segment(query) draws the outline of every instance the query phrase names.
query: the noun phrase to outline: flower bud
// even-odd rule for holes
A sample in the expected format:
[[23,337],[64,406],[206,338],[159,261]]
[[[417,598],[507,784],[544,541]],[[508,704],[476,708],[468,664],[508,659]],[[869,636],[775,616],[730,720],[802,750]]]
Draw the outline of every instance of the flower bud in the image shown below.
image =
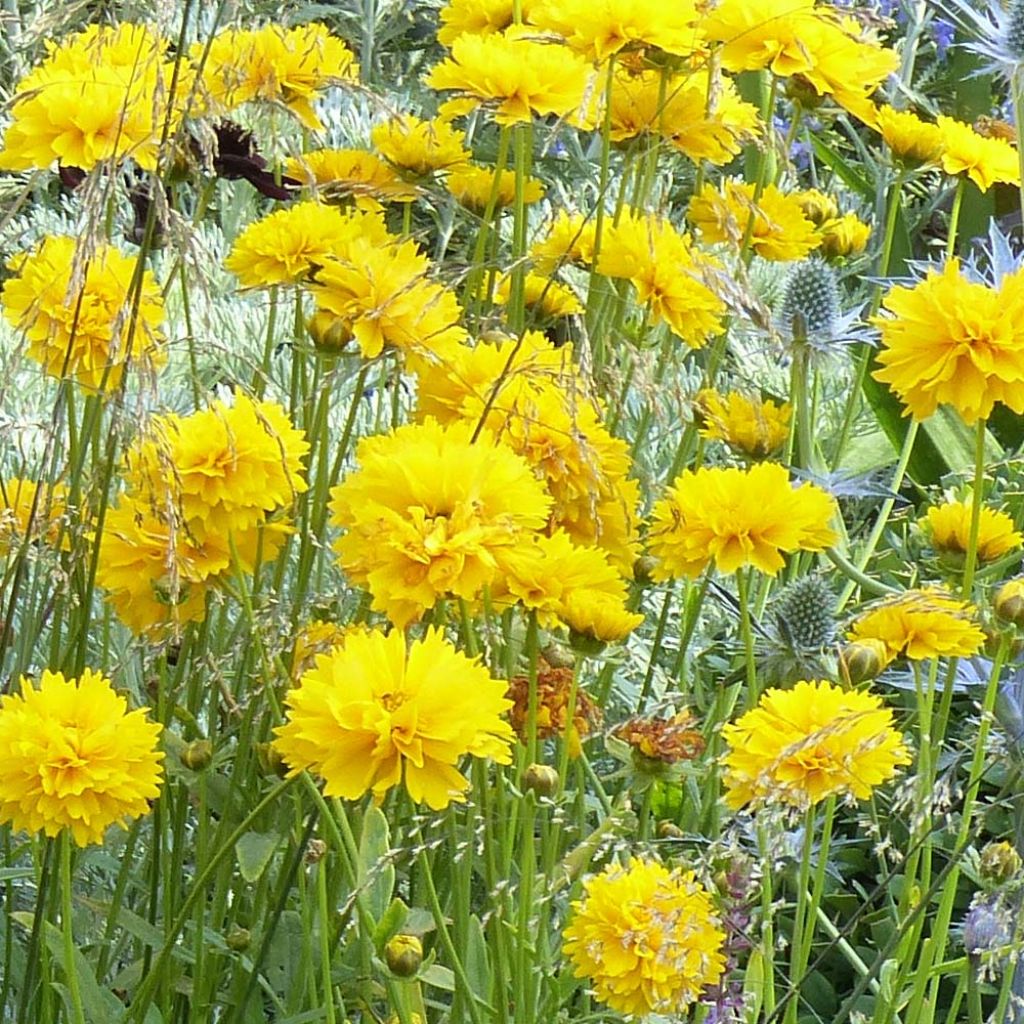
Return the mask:
[[318,310],[308,321],[306,327],[316,349],[325,353],[338,353],[346,347],[353,337],[350,325],[343,319],[325,310]]
[[641,585],[647,585],[653,582],[652,574],[658,564],[658,559],[650,555],[644,555],[636,559],[633,569],[633,573],[634,581]]
[[1024,627],[1024,578],[1018,578],[1009,581],[1000,588],[996,595],[993,605],[996,616],[1004,622],[1020,627]]
[[203,739],[191,742],[182,749],[179,756],[182,765],[191,771],[201,771],[208,767],[212,760],[213,752],[213,745],[209,740]]
[[876,678],[886,666],[889,660],[886,645],[880,640],[873,638],[863,638],[847,644],[840,654],[840,663],[845,677],[854,685]]
[[1006,884],[1021,872],[1022,858],[1015,848],[1007,841],[987,843],[980,855],[979,871],[982,881],[992,887],[998,887]]
[[524,791],[533,792],[539,797],[551,797],[557,792],[559,781],[558,772],[550,766],[542,764],[531,764],[523,771],[522,784]]
[[396,976],[402,978],[411,978],[418,972],[423,960],[423,953],[422,944],[419,938],[413,935],[405,934],[398,934],[388,941],[384,949],[384,958],[390,971]]
[[287,775],[288,767],[278,750],[273,744],[264,742],[255,744],[255,750],[261,770],[267,775],[276,775],[283,778]]
[[249,930],[241,927],[235,927],[229,932],[225,938],[225,942],[229,949],[236,952],[243,952],[249,948],[251,941],[251,935]]
[[575,657],[572,650],[560,644],[551,643],[541,651],[542,658],[553,668],[572,668],[575,664]]
[[675,823],[668,820],[663,820],[658,823],[656,833],[659,839],[681,839],[685,837],[684,831]]

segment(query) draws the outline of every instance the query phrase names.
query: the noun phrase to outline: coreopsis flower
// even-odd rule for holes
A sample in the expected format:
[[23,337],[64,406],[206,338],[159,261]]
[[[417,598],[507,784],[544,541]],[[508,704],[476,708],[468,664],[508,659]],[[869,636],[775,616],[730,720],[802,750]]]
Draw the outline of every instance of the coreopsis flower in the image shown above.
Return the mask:
[[[14,477],[0,479],[0,556],[16,548],[27,540],[31,542],[42,541],[52,545],[57,541],[66,509],[66,488],[60,483],[50,484]],[[67,548],[70,544],[68,537],[64,537],[62,546]]]
[[388,232],[382,218],[372,214],[344,213],[335,207],[311,200],[277,210],[247,226],[237,237],[224,266],[237,276],[244,287],[259,288],[307,282],[328,259],[355,241],[384,248],[398,240]]
[[942,142],[940,159],[943,170],[951,176],[965,175],[984,193],[997,182],[1017,184],[1020,179],[1018,156],[1015,147],[1002,138],[990,138],[979,134],[969,125],[946,116],[938,116],[936,123]]
[[[732,80],[720,75],[711,80],[707,72],[674,75],[646,68],[634,73],[620,66],[615,73],[610,94],[610,137],[617,142],[648,134],[666,139],[677,149],[696,162],[705,160],[718,165],[728,163],[756,131],[759,121],[757,108],[741,99]],[[599,111],[593,117],[594,127],[603,122],[603,113]]]
[[466,147],[466,135],[442,118],[423,120],[411,114],[397,114],[371,129],[371,140],[375,148],[389,163],[405,172],[418,177],[441,171],[445,171],[469,161],[470,154]]
[[118,387],[129,362],[150,372],[165,362],[159,328],[165,314],[160,287],[150,271],[144,270],[138,296],[133,285],[138,259],[124,255],[114,247],[101,243],[92,253],[77,249],[75,239],[63,236],[46,236],[31,253],[12,256],[6,265],[13,275],[3,285],[3,315],[16,330],[26,334],[28,355],[40,364],[49,376],[71,378],[92,389]]
[[[119,163],[130,158],[146,170],[155,170],[165,123],[173,130],[180,119],[180,111],[167,106],[174,64],[166,55],[167,42],[144,26],[127,23],[114,27],[91,26],[58,44],[48,43],[48,57],[17,84],[11,109],[12,120],[6,131],[0,158],[0,168],[8,170],[45,169],[55,163],[88,171],[105,162]],[[188,81],[179,75],[177,99],[188,92]]]
[[321,266],[310,289],[320,307],[340,318],[366,358],[378,357],[386,346],[414,354],[425,354],[460,342],[467,336],[460,324],[462,310],[455,295],[429,277],[431,263],[411,240],[384,248],[363,239],[337,252]]
[[562,36],[570,47],[591,61],[599,63],[627,48],[656,49],[678,56],[689,57],[700,44],[695,27],[700,18],[697,5],[691,0],[669,5],[653,5],[645,0],[534,0],[530,7],[529,22],[542,30]]
[[107,828],[115,823],[125,829],[128,821],[148,813],[150,801],[159,795],[164,754],[157,747],[161,726],[148,720],[144,708],[128,712],[127,702],[100,672],[87,668],[76,678],[66,679],[60,672],[44,671],[37,683],[23,676],[20,680],[20,693],[0,697],[0,755],[5,765],[0,785],[0,822],[10,823],[15,830],[55,837],[66,828],[78,846],[102,843]]
[[[565,738],[571,757],[578,757],[582,749],[582,741],[599,729],[602,721],[602,710],[584,688],[578,685],[573,693],[574,671],[570,668],[553,667],[541,658],[537,668],[534,724],[536,739]],[[510,722],[521,742],[527,744],[530,732],[530,683],[526,675],[509,679],[507,695],[512,703],[509,713]]]
[[718,264],[709,257],[697,257],[690,237],[665,220],[644,214],[624,213],[617,222],[607,228],[597,264],[598,272],[608,277],[628,279],[635,289],[638,303],[648,306],[654,323],[667,323],[669,330],[692,348],[700,348],[709,337],[720,334],[723,329],[722,320],[726,311],[725,303],[707,283],[718,269]]
[[575,977],[591,979],[597,998],[617,1012],[640,1017],[651,1013],[678,1016],[699,999],[704,990],[719,981],[727,965],[723,950],[726,938],[709,896],[692,871],[670,871],[656,862],[633,857],[627,869],[614,864],[584,881],[584,898],[572,903],[573,914],[564,932],[563,950],[573,963]]
[[839,216],[839,206],[835,197],[812,187],[794,194],[802,211],[815,226],[819,226]]
[[587,395],[573,368],[571,345],[555,350],[543,335],[529,330],[521,339],[452,349],[438,363],[419,367],[418,416],[434,416],[444,423],[461,420],[475,426],[482,419],[500,440],[527,460],[554,500],[549,526],[564,529],[576,545],[601,547],[619,571],[628,575],[639,551],[636,512],[639,496],[638,482],[627,478],[631,468],[628,443],[609,434],[597,402]]
[[212,104],[223,111],[230,111],[246,103],[258,101],[282,104],[294,113],[304,126],[313,130],[321,130],[323,126],[316,115],[311,102],[331,84],[358,80],[359,69],[351,52],[342,40],[332,35],[325,24],[310,22],[290,29],[271,23],[256,30],[227,29],[217,34],[209,45],[204,40],[194,44],[191,53],[194,64],[201,67],[202,82]]
[[156,417],[126,454],[127,478],[134,492],[152,499],[156,508],[173,510],[200,539],[260,525],[274,511],[291,506],[296,496],[306,490],[303,461],[310,448],[303,431],[293,426],[286,412],[278,403],[254,400],[239,392],[230,406],[218,399],[210,407],[185,417],[172,414]]
[[390,164],[369,151],[356,149],[325,149],[311,151],[289,159],[285,166],[285,172],[289,177],[317,190],[324,198],[332,200],[351,200],[356,209],[368,211],[382,211],[387,202],[412,202],[418,197],[419,191],[416,186],[404,180]]
[[997,401],[1018,413],[1024,412],[1024,275],[1024,269],[1004,276],[998,289],[967,277],[954,257],[940,269],[930,268],[924,279],[910,286],[892,287],[883,301],[883,314],[874,319],[882,335],[874,378],[889,385],[906,407],[905,413],[921,421],[932,415],[940,404],[953,406],[968,425],[988,417]]
[[749,246],[763,259],[777,261],[793,261],[803,259],[820,244],[820,234],[812,221],[804,214],[798,196],[784,193],[772,184],[766,185],[755,203],[753,184],[729,180],[724,182],[720,192],[709,183],[691,201],[687,215],[689,221],[700,230],[702,238],[707,242],[728,243],[739,248],[750,230]]
[[292,655],[291,669],[292,677],[297,680],[301,675],[314,667],[317,656],[329,653],[332,649],[342,646],[354,634],[368,632],[368,627],[362,624],[341,625],[332,621],[321,619],[313,619],[301,628],[295,639]]
[[923,121],[910,111],[899,110],[885,104],[876,110],[872,127],[878,131],[893,157],[908,168],[937,164],[943,152],[943,134],[937,125]]
[[[527,273],[524,278],[523,298],[525,307],[530,313],[535,322],[542,323],[569,316],[582,314],[584,310],[583,304],[571,288],[552,278],[533,273]],[[512,280],[511,276],[506,276],[499,281],[495,289],[494,302],[505,306],[510,300]]]
[[700,434],[707,438],[720,440],[754,458],[764,458],[779,450],[789,437],[791,409],[788,403],[779,404],[770,399],[760,400],[739,392],[720,393],[711,389],[703,389],[695,397],[695,409],[701,423]]
[[[485,212],[494,195],[494,207],[498,209],[511,206],[515,202],[516,188],[516,174],[511,170],[502,170],[497,175],[493,168],[466,164],[452,168],[444,180],[445,187],[459,204],[480,214]],[[528,204],[537,202],[544,197],[544,187],[538,179],[528,178],[523,185],[523,201]]]
[[445,427],[431,419],[405,426],[388,435],[363,438],[356,452],[359,468],[331,490],[331,522],[346,531],[335,545],[341,565],[355,583],[367,587],[373,598],[372,608],[385,613],[397,627],[405,628],[443,597],[453,596],[473,600],[504,574],[508,557],[547,521],[551,501],[527,463],[485,430],[473,441],[475,424],[457,422]]
[[748,564],[773,577],[784,564],[783,553],[823,550],[835,542],[836,534],[829,524],[838,511],[835,501],[828,493],[810,482],[794,486],[784,466],[767,462],[745,469],[715,467],[684,471],[654,507],[648,541],[649,552],[660,561],[652,575],[661,580],[679,576],[696,578],[713,562],[720,573],[732,573]]
[[668,717],[658,716],[631,719],[615,727],[612,734],[626,743],[643,758],[668,764],[674,764],[699,757],[705,748],[705,741],[691,712],[684,710]]
[[356,800],[371,791],[378,801],[393,787],[402,783],[413,800],[437,810],[464,799],[470,784],[456,767],[465,754],[509,764],[513,730],[502,717],[512,704],[505,696],[506,683],[493,679],[479,660],[466,657],[447,642],[440,630],[432,629],[408,648],[402,631],[360,633],[316,659],[316,663],[286,695],[286,724],[277,728],[274,744],[294,776],[307,769],[324,779],[324,796]]
[[429,73],[425,83],[437,90],[457,90],[460,98],[447,104],[447,109],[454,113],[467,113],[482,103],[495,105],[494,118],[501,125],[529,122],[536,115],[566,116],[580,107],[590,83],[592,72],[590,65],[566,46],[540,42],[516,32],[507,31],[500,34],[481,35],[463,34],[452,41],[450,56]]
[[979,652],[985,641],[985,636],[976,619],[975,609],[939,588],[926,588],[908,591],[881,602],[854,620],[848,636],[853,640],[872,639],[884,642],[890,661],[901,656],[914,660],[924,660],[939,657],[970,657]]
[[872,230],[871,225],[860,220],[855,213],[849,212],[838,217],[830,219],[820,225],[821,240],[820,251],[825,257],[834,258],[846,257],[860,253],[866,249]]
[[751,803],[780,802],[802,808],[812,806],[831,795],[844,795],[860,800],[868,798],[874,788],[893,777],[898,767],[910,763],[911,758],[894,726],[893,715],[874,694],[843,689],[827,681],[799,681],[790,689],[770,689],[763,694],[757,707],[722,728],[722,736],[730,748],[724,757],[727,804],[735,810]]
[[[500,34],[515,23],[515,0],[450,0],[441,10],[439,16],[441,24],[438,30],[437,41],[448,48],[462,34],[481,35]],[[520,0],[520,10],[524,20],[529,13],[533,0]]]
[[549,274],[567,264],[593,265],[596,234],[596,221],[592,218],[586,218],[582,214],[559,210],[547,234],[533,243],[528,253],[538,274]]
[[782,78],[808,72],[814,69],[814,55],[802,41],[817,27],[818,15],[814,10],[815,0],[723,0],[701,20],[700,27],[705,40],[722,44],[720,52],[723,66],[732,71],[756,70],[766,68]]
[[992,604],[994,613],[1000,620],[1024,628],[1024,578],[1019,577],[1007,581],[999,589],[994,596]]
[[[949,501],[929,509],[923,522],[936,550],[963,555],[968,549],[973,506],[969,502]],[[1021,546],[1024,540],[1020,532],[1015,529],[1013,519],[1004,511],[981,507],[976,552],[977,558],[983,562],[994,560]]]

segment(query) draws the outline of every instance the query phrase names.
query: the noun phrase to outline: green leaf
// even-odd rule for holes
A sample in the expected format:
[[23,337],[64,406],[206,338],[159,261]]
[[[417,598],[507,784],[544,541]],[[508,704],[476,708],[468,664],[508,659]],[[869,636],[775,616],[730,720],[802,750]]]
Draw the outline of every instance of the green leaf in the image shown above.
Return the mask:
[[466,975],[472,992],[480,1002],[487,1003],[490,997],[491,983],[490,963],[486,941],[481,923],[476,915],[472,915],[469,920],[468,938],[464,961]]
[[449,992],[455,992],[455,980],[453,972],[449,969],[435,963],[421,971],[419,975],[420,981],[429,986]]
[[235,849],[240,873],[245,881],[253,883],[258,880],[268,865],[280,841],[280,836],[273,834],[266,834],[254,832],[248,832],[237,841]]
[[29,868],[6,868],[0,870],[0,882],[3,882],[33,877],[34,871]]
[[383,918],[391,902],[395,881],[395,869],[389,858],[390,850],[390,835],[387,819],[379,808],[372,806],[364,813],[360,838],[357,883],[365,898],[365,905],[375,924]]
[[395,898],[391,903],[377,924],[372,937],[373,944],[378,956],[383,957],[385,944],[401,930],[408,916],[409,908],[401,899]]

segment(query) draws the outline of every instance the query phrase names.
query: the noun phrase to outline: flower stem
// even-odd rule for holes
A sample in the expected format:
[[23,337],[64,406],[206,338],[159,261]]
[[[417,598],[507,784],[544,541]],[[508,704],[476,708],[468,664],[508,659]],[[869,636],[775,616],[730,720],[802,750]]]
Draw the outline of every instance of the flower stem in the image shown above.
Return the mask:
[[959,221],[966,184],[966,177],[961,177],[958,182],[954,196],[953,204],[950,216],[946,253],[946,258],[951,259],[955,253]]
[[745,709],[750,711],[756,704],[759,696],[758,689],[756,667],[754,657],[754,644],[749,604],[749,578],[741,568],[736,575],[740,612],[740,630],[743,646],[743,654],[745,666],[747,689]]
[[77,951],[74,937],[72,907],[72,890],[71,851],[72,838],[66,827],[60,835],[60,873],[62,906],[61,917],[64,946],[64,965],[74,1024],[86,1024],[78,977],[76,962]]
[[975,458],[970,529],[965,560],[962,593],[965,600],[970,600],[977,561],[977,552],[984,483],[985,463],[986,420],[982,417],[976,425],[975,438]]

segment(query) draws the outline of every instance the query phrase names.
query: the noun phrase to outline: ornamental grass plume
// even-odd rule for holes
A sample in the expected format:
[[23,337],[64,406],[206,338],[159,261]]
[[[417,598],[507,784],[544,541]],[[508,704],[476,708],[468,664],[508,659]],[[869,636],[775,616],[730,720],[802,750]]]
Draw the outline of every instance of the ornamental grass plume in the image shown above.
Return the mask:
[[724,181],[720,191],[709,183],[690,202],[686,218],[700,231],[703,241],[710,243],[727,243],[739,248],[750,231],[749,245],[755,254],[766,260],[787,262],[803,259],[821,244],[819,228],[805,215],[798,195],[785,193],[769,183],[754,202],[755,185],[729,179]]
[[893,713],[883,707],[880,697],[864,692],[847,691],[827,681],[798,681],[790,690],[770,689],[763,694],[757,707],[722,728],[722,737],[730,747],[724,757],[727,804],[735,810],[750,804],[779,802],[800,808],[811,807],[830,795],[843,795],[859,800],[868,798],[875,787],[893,777],[898,766],[909,764],[912,759],[893,725]]
[[709,284],[720,269],[718,262],[707,256],[696,256],[691,236],[680,232],[668,221],[651,215],[629,211],[622,214],[616,223],[607,226],[596,270],[607,277],[626,279],[634,286],[638,303],[647,307],[654,324],[664,323],[691,348],[701,348],[708,338],[722,334],[726,305]]
[[413,622],[445,596],[476,600],[486,587],[505,576],[508,560],[533,533],[546,525],[551,502],[525,460],[484,430],[473,440],[474,426],[460,421],[445,427],[430,418],[422,423],[403,426],[388,435],[363,438],[355,452],[359,467],[331,491],[331,523],[346,530],[335,546],[341,565],[353,582],[370,590],[373,609],[384,613],[400,629]]
[[118,388],[128,362],[150,373],[165,362],[160,327],[164,319],[164,305],[160,287],[150,270],[143,271],[137,302],[133,285],[138,259],[124,255],[114,247],[102,243],[91,253],[79,249],[75,239],[64,236],[45,236],[31,252],[13,255],[6,264],[12,274],[3,286],[3,314],[8,323],[27,338],[27,353],[49,376],[72,379],[93,390]]
[[902,656],[914,661],[940,657],[969,657],[979,653],[985,642],[985,635],[977,621],[975,608],[957,599],[940,588],[932,587],[908,591],[880,602],[855,619],[848,634],[851,640],[876,640],[884,642],[889,661]]
[[115,692],[110,681],[98,671],[86,668],[77,678],[66,679],[60,672],[44,671],[37,683],[21,676],[19,693],[0,697],[0,755],[5,769],[0,777],[0,823],[10,823],[15,830],[55,837],[66,828],[78,846],[102,843],[107,828],[114,823],[126,829],[128,821],[148,813],[150,801],[159,795],[164,754],[157,747],[161,726],[146,719],[146,709],[128,711],[126,699]]
[[[972,506],[970,502],[950,501],[930,508],[921,522],[936,549],[941,552],[956,555],[966,554],[969,544],[972,516]],[[983,562],[992,561],[1020,547],[1024,540],[1020,532],[1015,529],[1012,517],[1003,511],[981,507],[976,545],[976,557]]]
[[512,728],[502,717],[513,703],[505,697],[506,683],[493,679],[477,659],[470,659],[449,644],[440,630],[432,629],[408,647],[402,631],[354,633],[340,646],[317,658],[315,664],[286,695],[286,723],[276,729],[275,747],[288,765],[290,777],[308,769],[324,779],[324,795],[356,801],[370,791],[379,802],[392,787],[402,783],[413,800],[438,810],[463,799],[471,784],[456,767],[465,755],[511,763]]
[[720,980],[727,963],[723,952],[726,937],[709,896],[692,871],[672,871],[653,861],[634,857],[626,868],[613,864],[584,881],[584,897],[572,903],[572,916],[563,933],[563,950],[572,962],[575,977],[590,979],[597,999],[620,1013],[638,1016],[649,1014],[681,1015],[700,998],[703,991]]
[[773,577],[785,564],[783,555],[799,551],[822,551],[836,541],[836,535],[829,523],[838,512],[834,498],[811,482],[794,486],[784,465],[764,462],[745,470],[736,468],[703,468],[683,472],[653,508],[647,549],[659,561],[651,576],[660,581],[679,576],[697,578],[712,562],[719,572],[730,573],[749,565]]
[[499,34],[481,35],[463,34],[453,40],[449,57],[432,69],[425,79],[427,85],[438,90],[456,90],[460,97],[446,103],[442,111],[446,116],[468,113],[483,103],[493,107],[493,115],[498,124],[507,125],[530,122],[535,115],[564,117],[580,108],[593,75],[590,65],[566,46],[524,38],[521,28]]
[[1024,410],[1024,269],[1004,275],[998,287],[967,277],[955,257],[940,268],[929,268],[924,278],[910,286],[894,286],[883,299],[882,314],[872,320],[882,333],[874,379],[889,385],[905,407],[904,414],[921,421],[932,415],[940,405],[950,405],[968,425],[987,418],[998,401],[1020,415]]

